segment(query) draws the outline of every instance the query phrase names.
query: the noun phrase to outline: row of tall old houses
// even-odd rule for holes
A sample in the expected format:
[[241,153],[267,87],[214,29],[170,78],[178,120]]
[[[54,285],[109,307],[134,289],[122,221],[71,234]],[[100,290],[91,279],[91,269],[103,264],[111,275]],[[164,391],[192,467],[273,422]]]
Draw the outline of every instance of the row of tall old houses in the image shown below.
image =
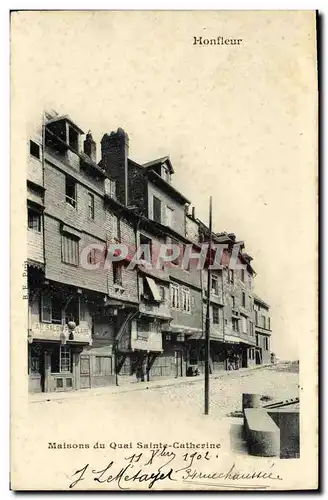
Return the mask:
[[[86,134],[67,116],[45,114],[39,129],[28,141],[27,195],[28,338],[29,391],[62,391],[109,385],[133,376],[136,381],[159,377],[182,377],[204,369],[204,331],[207,297],[207,277],[208,253],[203,271],[183,259],[187,251],[197,254],[209,239],[209,228],[197,218],[187,198],[174,187],[171,181],[174,171],[170,159],[166,157],[141,165],[129,159],[129,136],[121,129],[104,135],[101,141],[101,161],[97,163],[96,145],[90,132]],[[236,263],[244,264],[243,270],[227,266],[211,271],[210,304],[211,372],[270,362],[270,341],[271,329],[268,305],[253,293],[252,284],[255,273],[241,241]],[[229,256],[236,243],[234,234],[212,233],[213,242],[226,245],[225,253]],[[161,253],[162,244],[177,246],[181,251],[179,255],[172,253],[170,266],[164,265]],[[136,249],[142,249],[137,265],[133,265]],[[116,246],[119,250],[108,260],[109,249]]]

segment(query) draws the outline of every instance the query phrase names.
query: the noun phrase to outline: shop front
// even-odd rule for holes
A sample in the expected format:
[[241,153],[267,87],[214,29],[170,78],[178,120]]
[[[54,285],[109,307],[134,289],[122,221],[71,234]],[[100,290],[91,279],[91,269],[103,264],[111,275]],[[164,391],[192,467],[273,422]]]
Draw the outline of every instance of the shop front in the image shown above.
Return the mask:
[[70,330],[68,325],[59,325],[35,323],[29,331],[28,358],[29,380],[29,392],[47,392],[68,391],[80,389],[80,357],[84,346],[91,344],[91,329],[84,327],[78,326]]

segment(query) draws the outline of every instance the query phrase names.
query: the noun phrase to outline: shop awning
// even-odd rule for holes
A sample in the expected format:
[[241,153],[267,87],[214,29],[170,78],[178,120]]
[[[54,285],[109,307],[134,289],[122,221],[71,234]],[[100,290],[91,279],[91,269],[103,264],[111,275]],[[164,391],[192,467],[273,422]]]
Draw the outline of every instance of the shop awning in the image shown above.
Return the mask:
[[179,334],[184,334],[188,335],[197,336],[194,338],[201,338],[203,334],[202,331],[196,328],[184,326],[182,325],[173,325],[171,324],[167,326],[166,332],[170,333]]
[[27,264],[30,268],[31,267],[44,271],[45,265],[44,263],[36,261],[29,259],[27,260]]
[[161,281],[170,283],[170,280],[168,276],[164,271],[157,269],[155,269],[141,265],[138,265],[138,270],[144,274]]
[[159,302],[161,301],[161,297],[157,286],[154,280],[151,278],[147,276],[146,275],[146,280],[147,282],[153,297],[155,301]]

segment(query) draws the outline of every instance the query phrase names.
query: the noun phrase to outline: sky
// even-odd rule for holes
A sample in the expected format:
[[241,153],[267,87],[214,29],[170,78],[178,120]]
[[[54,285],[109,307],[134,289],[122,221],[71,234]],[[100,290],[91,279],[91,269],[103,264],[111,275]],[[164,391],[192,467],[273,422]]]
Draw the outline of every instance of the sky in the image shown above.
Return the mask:
[[[311,12],[211,12],[59,12],[20,12],[12,19],[16,30],[12,40],[12,52],[15,56],[12,68],[12,96],[21,110],[27,133],[44,108],[67,114],[86,132],[90,129],[100,151],[100,140],[103,134],[122,127],[130,137],[130,158],[141,163],[166,155],[170,156],[175,172],[172,182],[196,206],[196,216],[207,223],[209,195],[213,197],[213,227],[216,232],[235,232],[238,239],[245,241],[245,251],[254,257],[253,265],[257,273],[254,290],[271,306],[272,326],[272,350],[282,359],[297,359],[306,339],[316,336],[316,174],[316,71],[314,18]],[[237,38],[243,39],[241,46],[193,45],[194,36]]]

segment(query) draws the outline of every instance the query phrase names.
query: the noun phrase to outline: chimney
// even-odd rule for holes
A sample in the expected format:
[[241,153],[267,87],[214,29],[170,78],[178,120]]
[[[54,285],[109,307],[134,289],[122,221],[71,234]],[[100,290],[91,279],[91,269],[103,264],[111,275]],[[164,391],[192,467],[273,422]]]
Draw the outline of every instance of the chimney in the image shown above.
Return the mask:
[[192,210],[192,219],[195,219],[195,208],[193,205]]
[[104,135],[101,141],[101,166],[106,172],[106,173],[111,179],[116,181],[116,190],[118,201],[119,201],[126,206],[128,205],[128,165],[129,143],[129,138],[122,128],[118,128],[116,132],[112,132]]
[[93,139],[91,131],[89,130],[84,141],[84,153],[90,157],[93,162],[97,163],[96,152],[96,143]]

